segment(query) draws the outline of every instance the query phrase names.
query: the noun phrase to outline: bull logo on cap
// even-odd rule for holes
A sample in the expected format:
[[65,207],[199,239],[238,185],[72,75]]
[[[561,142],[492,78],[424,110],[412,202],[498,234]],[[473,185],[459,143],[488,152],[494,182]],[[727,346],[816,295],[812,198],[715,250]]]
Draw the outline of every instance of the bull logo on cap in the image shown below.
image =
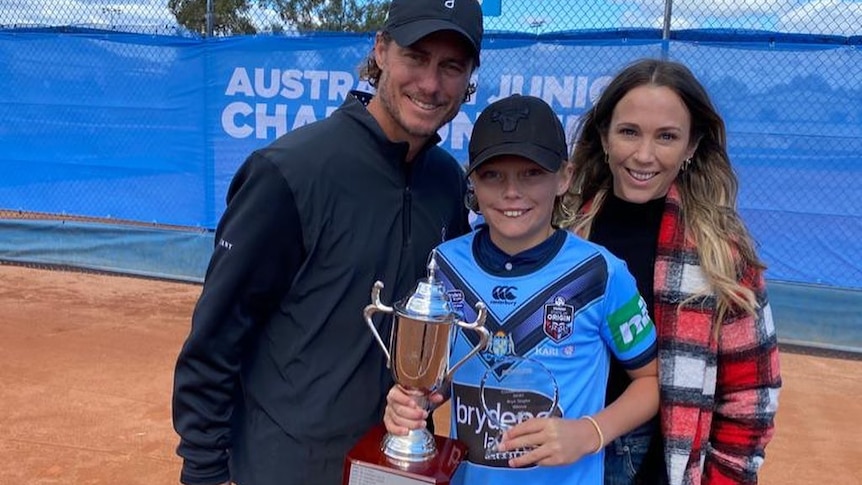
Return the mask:
[[500,123],[503,132],[511,132],[516,130],[519,120],[528,118],[529,114],[529,107],[522,107],[520,108],[515,108],[493,111],[491,115],[491,121]]

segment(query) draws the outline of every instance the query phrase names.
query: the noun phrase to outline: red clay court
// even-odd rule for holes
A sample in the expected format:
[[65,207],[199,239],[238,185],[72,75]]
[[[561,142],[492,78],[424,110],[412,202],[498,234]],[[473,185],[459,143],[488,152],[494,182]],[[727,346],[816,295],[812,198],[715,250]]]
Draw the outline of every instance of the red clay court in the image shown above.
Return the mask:
[[[201,289],[198,285],[0,265],[0,480],[0,484],[28,485],[33,484],[178,484],[179,460],[173,452],[177,439],[171,427],[170,400],[174,359],[188,330],[192,308]],[[862,485],[862,360],[837,359],[786,352],[782,354],[783,383],[776,437],[768,449],[761,483],[767,485]]]

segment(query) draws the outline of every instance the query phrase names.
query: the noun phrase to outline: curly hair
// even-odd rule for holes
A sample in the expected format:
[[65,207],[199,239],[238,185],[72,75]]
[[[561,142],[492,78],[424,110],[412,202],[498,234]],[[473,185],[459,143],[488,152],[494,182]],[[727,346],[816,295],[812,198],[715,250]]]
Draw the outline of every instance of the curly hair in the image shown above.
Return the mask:
[[[612,186],[612,173],[606,161],[602,138],[607,137],[613,112],[618,102],[634,88],[645,85],[667,87],[678,95],[690,113],[691,125],[689,147],[697,146],[688,168],[680,171],[675,182],[679,190],[687,236],[698,249],[701,266],[717,298],[716,326],[731,310],[739,309],[753,315],[757,309],[754,292],[740,284],[739,276],[746,267],[765,268],[756,253],[754,242],[737,211],[738,178],[732,168],[726,149],[726,131],[724,122],[714,107],[705,89],[687,67],[679,63],[664,60],[644,59],[633,63],[624,69],[610,82],[594,105],[580,120],[571,159],[575,170],[573,181],[564,197],[564,205],[570,208],[569,216],[561,225],[588,239],[593,221]],[[593,200],[590,209],[582,214],[584,203]]]
[[[375,59],[374,48],[359,66],[359,77],[368,82],[373,88],[377,89],[380,78],[382,74],[382,71]],[[477,90],[477,85],[473,82],[469,82],[462,102],[468,102],[472,96]],[[394,41],[388,32],[383,31],[379,33],[379,41],[388,44]]]

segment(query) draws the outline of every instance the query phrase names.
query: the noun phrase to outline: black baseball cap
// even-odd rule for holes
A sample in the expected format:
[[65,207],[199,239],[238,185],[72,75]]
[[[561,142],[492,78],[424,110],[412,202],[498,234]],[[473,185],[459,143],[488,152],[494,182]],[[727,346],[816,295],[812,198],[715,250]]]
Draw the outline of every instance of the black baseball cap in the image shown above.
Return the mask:
[[437,31],[450,30],[457,32],[464,36],[473,49],[476,67],[478,66],[483,32],[483,16],[480,3],[476,0],[392,0],[389,9],[383,30],[389,33],[398,44],[405,47],[410,46],[424,37]]
[[504,155],[513,155],[525,157],[551,172],[557,172],[568,156],[568,150],[564,128],[551,107],[540,98],[518,94],[514,94],[493,102],[483,110],[474,125],[469,144],[469,155],[470,163],[467,171],[468,175],[479,166],[493,157]]

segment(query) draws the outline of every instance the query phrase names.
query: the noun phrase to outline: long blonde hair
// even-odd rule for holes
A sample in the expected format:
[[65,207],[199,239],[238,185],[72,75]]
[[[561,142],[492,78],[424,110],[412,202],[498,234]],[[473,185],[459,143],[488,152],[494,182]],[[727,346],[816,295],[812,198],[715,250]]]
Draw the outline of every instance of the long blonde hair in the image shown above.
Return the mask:
[[[698,146],[687,169],[680,171],[675,183],[679,190],[686,237],[697,249],[701,266],[716,298],[715,325],[720,324],[731,310],[740,309],[754,316],[758,307],[754,292],[739,282],[744,269],[754,267],[761,271],[766,268],[756,254],[754,242],[737,211],[738,181],[727,154],[725,125],[713,106],[705,89],[684,65],[670,61],[646,59],[631,64],[614,78],[594,105],[580,121],[572,157],[575,173],[571,186],[563,198],[563,205],[570,209],[561,225],[588,239],[592,223],[613,184],[612,175],[605,158],[602,137],[607,135],[614,108],[629,91],[643,85],[663,86],[673,90],[682,100],[689,111],[692,124],[690,144]],[[591,204],[587,211],[582,210],[589,200]]]

